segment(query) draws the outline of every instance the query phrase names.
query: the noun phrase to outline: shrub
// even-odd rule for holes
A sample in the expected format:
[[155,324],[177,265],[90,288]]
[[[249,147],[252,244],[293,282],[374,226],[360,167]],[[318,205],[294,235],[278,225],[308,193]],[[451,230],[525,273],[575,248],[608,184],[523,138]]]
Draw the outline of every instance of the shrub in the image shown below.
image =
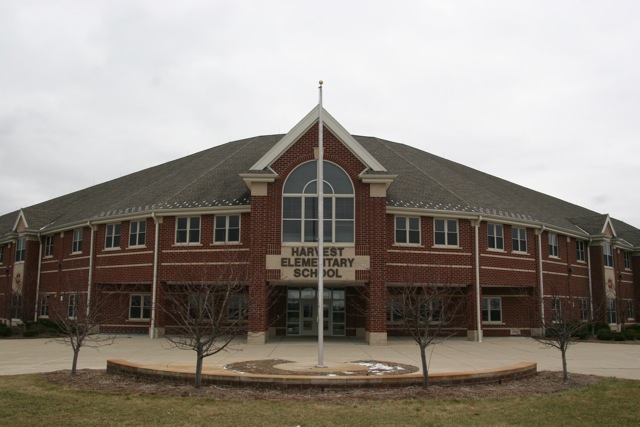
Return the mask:
[[12,328],[8,327],[5,325],[2,326],[4,327],[0,327],[0,337],[9,337],[13,335],[13,331]]
[[621,332],[616,332],[615,334],[614,332],[613,339],[616,341],[625,341],[625,335]]
[[597,339],[599,340],[603,340],[608,341],[613,339],[613,335],[611,331],[602,329],[597,332]]
[[625,332],[625,336],[626,340],[630,340],[630,341],[638,339],[637,338],[637,334],[635,330],[631,329],[627,329]]
[[26,329],[28,330],[24,330],[22,335],[25,337],[34,337],[38,335],[40,331],[32,329]]
[[629,330],[634,330],[638,336],[639,333],[640,335],[640,324],[634,324],[632,325],[626,326],[626,329]]
[[593,324],[593,328],[594,334],[596,334],[597,335],[600,330],[603,330],[610,331],[610,329],[609,324],[605,323],[595,323]]

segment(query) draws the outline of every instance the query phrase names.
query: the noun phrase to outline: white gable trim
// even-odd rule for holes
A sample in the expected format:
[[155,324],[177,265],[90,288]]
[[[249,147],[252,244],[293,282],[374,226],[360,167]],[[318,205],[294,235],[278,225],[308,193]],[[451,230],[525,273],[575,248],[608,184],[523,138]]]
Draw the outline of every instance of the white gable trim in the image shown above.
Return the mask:
[[[257,170],[261,171],[270,166],[285,152],[307,131],[319,120],[320,105],[313,109],[299,122],[275,145],[260,159],[249,170]],[[386,170],[376,159],[355,140],[347,130],[343,127],[323,108],[323,124],[369,169],[379,172],[386,172]]]
[[25,227],[23,228],[28,229],[29,227],[26,218],[22,209],[19,212],[13,227],[12,231],[15,232],[16,232],[21,219],[23,220],[24,224]]
[[601,234],[604,234],[608,224],[610,228],[613,236],[613,237],[617,237],[617,234],[610,218],[609,214],[607,214],[602,230],[601,229]]

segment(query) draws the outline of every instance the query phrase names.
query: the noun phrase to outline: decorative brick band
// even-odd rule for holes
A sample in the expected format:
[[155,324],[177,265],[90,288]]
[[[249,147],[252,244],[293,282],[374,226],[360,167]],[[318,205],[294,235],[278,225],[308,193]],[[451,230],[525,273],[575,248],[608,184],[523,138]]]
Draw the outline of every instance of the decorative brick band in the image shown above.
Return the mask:
[[[289,388],[367,388],[419,386],[422,384],[422,373],[403,375],[367,376],[346,376],[338,377],[316,376],[239,374],[231,372],[220,372],[215,374],[202,374],[202,385],[221,385],[243,387]],[[496,369],[462,372],[438,373],[430,375],[430,383],[447,386],[488,383],[500,383],[533,376],[537,373],[537,364],[533,362],[522,362],[517,364]],[[107,360],[107,373],[122,375],[145,379],[177,383],[193,383],[195,374],[191,372],[174,371],[167,369],[150,368],[123,360]]]

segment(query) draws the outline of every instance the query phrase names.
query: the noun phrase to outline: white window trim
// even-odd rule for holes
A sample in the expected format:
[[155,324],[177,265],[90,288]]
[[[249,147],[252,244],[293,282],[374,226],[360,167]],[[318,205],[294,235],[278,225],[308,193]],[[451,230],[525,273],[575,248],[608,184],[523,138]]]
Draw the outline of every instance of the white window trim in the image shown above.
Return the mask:
[[[115,223],[111,224],[107,224],[105,228],[105,245],[104,250],[117,250],[121,249],[122,237],[122,233],[121,235],[122,228],[120,223]],[[115,231],[117,225],[120,228],[118,236],[120,240],[118,245],[116,247],[114,241],[116,236]],[[112,246],[107,245],[110,238]],[[112,234],[108,233],[111,226]]]
[[[213,242],[212,245],[240,245],[241,243],[242,222],[240,214],[231,214],[229,215],[215,215],[214,218]],[[230,241],[228,240],[229,232],[229,225],[230,217],[238,217],[238,240]],[[221,217],[225,217],[225,228],[224,226],[225,234],[225,241],[216,241],[216,231],[220,229],[216,228],[217,218]]]
[[[53,240],[54,236],[52,235],[47,235],[49,236],[45,236],[44,253],[44,258],[51,258],[53,257],[54,245]],[[50,248],[51,252],[50,254],[47,253],[49,248]]]
[[[559,259],[559,237],[557,233],[550,233],[552,232],[548,233],[548,239],[549,257],[552,258]],[[555,248],[555,254],[552,254],[552,248]]]
[[[127,242],[127,248],[146,248],[147,234],[147,219],[136,221],[130,221],[129,230],[129,234]],[[137,223],[137,230],[135,234],[136,238],[136,242],[139,242],[140,230],[140,224],[143,223],[145,224],[145,233],[144,231],[145,239],[145,244],[138,244],[132,245],[130,244],[132,232],[132,224]],[[176,226],[177,228],[177,221]]]
[[[585,241],[581,240],[576,240],[576,258],[577,262],[582,263],[586,263],[586,248]],[[583,257],[581,260],[578,256],[579,251],[578,250],[577,246],[578,244],[582,244],[582,251]]]
[[[624,269],[628,271],[631,271],[632,269],[631,267],[632,263],[631,256],[631,252],[627,251],[623,251],[623,259]],[[627,260],[628,262],[628,267],[627,264]]]
[[[202,236],[202,216],[185,216],[175,217],[175,225],[174,246],[201,246]],[[187,218],[187,225],[186,232],[187,242],[178,242],[178,220],[181,218]],[[189,241],[191,229],[191,218],[199,218],[199,238],[197,242],[193,242]]]
[[[394,218],[394,246],[403,246],[418,247],[422,246],[422,242],[421,238],[422,236],[422,232],[421,217],[417,216],[395,215]],[[411,229],[409,227],[410,218],[414,218],[418,220],[418,242],[416,243],[410,242],[409,239]],[[399,242],[396,240],[397,236],[397,222],[396,222],[398,218],[403,218],[405,221],[405,232],[406,242]]]
[[[128,320],[134,322],[146,322],[150,321],[151,317],[151,293],[135,293],[130,295],[129,301]],[[131,317],[132,299],[136,296],[140,296],[142,305],[140,307],[140,311],[141,317]],[[149,305],[150,314],[148,318],[142,317],[144,312],[144,297],[149,297],[150,307]]]
[[[524,254],[528,254],[529,247],[528,243],[527,234],[527,229],[523,227],[514,227],[516,226],[512,227],[512,234],[511,238],[512,242],[512,253]],[[520,242],[524,241],[524,246],[525,244],[526,248],[524,251],[519,248],[517,250],[513,248],[514,232],[516,230],[523,230],[524,239],[520,239],[520,234],[518,231],[518,236],[519,246],[521,246]]]
[[[610,243],[605,242],[603,246],[603,260],[604,268],[609,269],[613,269],[615,265],[613,245]],[[611,265],[609,265],[605,262],[606,258],[611,260]],[[606,249],[608,248],[610,252],[608,254],[606,250]]]
[[[495,252],[505,252],[504,225],[496,223],[487,223],[487,250]],[[502,248],[494,247],[489,246],[489,237],[494,236],[494,241],[497,247],[497,238],[500,237],[502,238]],[[502,233],[498,236],[495,232],[497,226],[501,227]],[[495,234],[491,235],[489,231],[490,226],[493,226]]]
[[[491,299],[498,299],[500,302],[500,319],[499,321],[491,320],[482,320],[482,324],[491,325],[501,325],[505,324],[503,320],[504,320],[503,311],[502,297],[494,296],[485,296],[487,297],[482,297],[482,300],[488,300],[488,316],[490,319],[491,305]],[[482,317],[482,312],[481,314],[481,319]],[[481,309],[481,311],[485,311],[483,310]]]
[[[433,247],[446,248],[460,248],[460,232],[459,223],[458,219],[444,218],[433,218]],[[444,221],[445,228],[444,232],[445,236],[445,244],[439,244],[435,242],[436,238],[436,221]],[[456,236],[457,244],[453,245],[448,243],[448,233],[449,235],[448,226],[448,221],[456,221]]]
[[[82,228],[77,228],[73,230],[72,235],[72,250],[71,254],[81,254],[82,252],[83,230]],[[76,246],[77,242],[78,244],[79,242],[80,250],[74,250]],[[78,234],[80,239],[76,239],[76,234]]]
[[[19,237],[16,242],[15,263],[18,264],[24,263],[26,259],[26,237]],[[22,253],[21,259],[19,261],[18,258],[18,253]]]
[[[68,298],[67,309],[67,317],[70,319],[75,319],[77,318],[78,310],[78,301],[77,294],[73,293],[69,294]],[[72,306],[71,302],[74,301],[74,304],[73,304],[75,316],[71,316],[69,315],[69,311]]]

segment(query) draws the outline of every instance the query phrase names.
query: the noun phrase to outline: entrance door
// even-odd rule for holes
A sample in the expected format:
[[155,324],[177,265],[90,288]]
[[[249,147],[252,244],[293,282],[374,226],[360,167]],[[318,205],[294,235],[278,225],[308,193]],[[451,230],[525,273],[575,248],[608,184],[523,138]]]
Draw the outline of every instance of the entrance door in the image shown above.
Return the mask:
[[300,335],[317,335],[318,331],[317,326],[317,317],[316,313],[317,309],[317,304],[316,300],[306,299],[301,300],[300,309],[301,310],[300,315]]

